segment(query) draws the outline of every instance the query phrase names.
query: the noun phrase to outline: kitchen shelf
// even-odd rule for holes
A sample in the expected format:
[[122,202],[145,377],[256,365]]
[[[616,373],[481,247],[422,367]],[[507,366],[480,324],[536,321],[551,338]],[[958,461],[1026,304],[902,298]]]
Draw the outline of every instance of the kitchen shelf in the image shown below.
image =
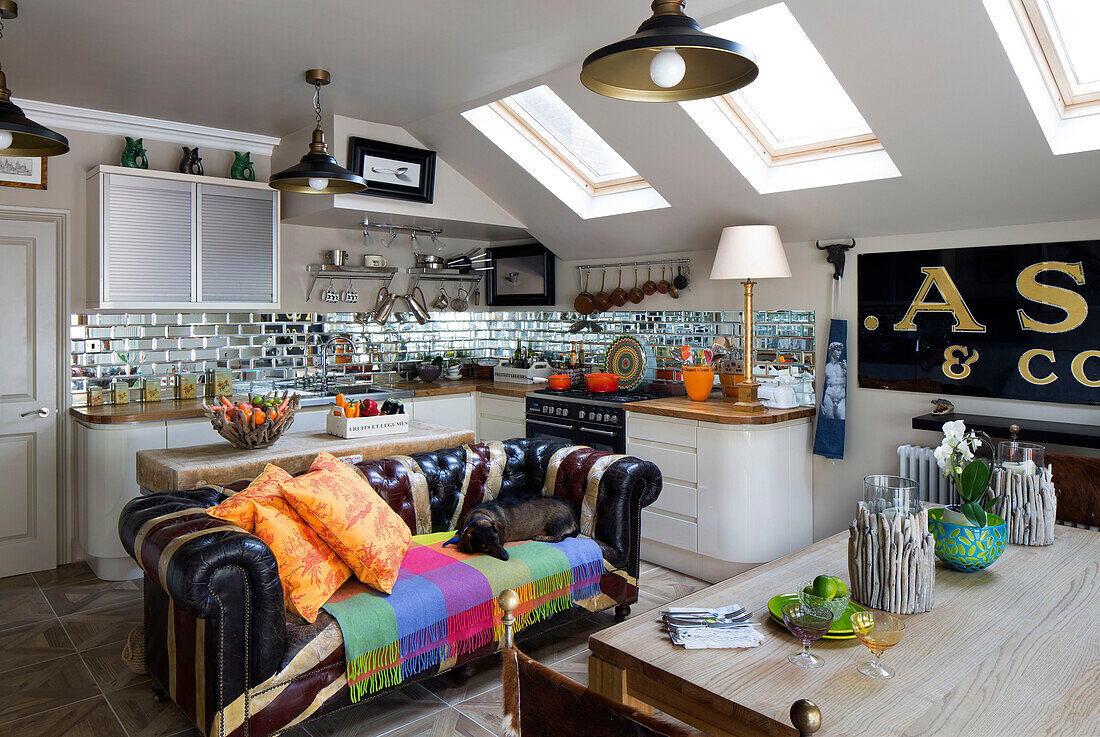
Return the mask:
[[411,293],[421,281],[458,282],[465,282],[472,285],[470,292],[478,287],[483,279],[484,271],[464,271],[457,269],[439,269],[407,268],[407,272],[412,278],[407,293]]
[[1061,422],[1034,420],[1021,420],[999,417],[958,413],[942,415],[934,415],[929,413],[912,418],[913,429],[941,432],[944,423],[956,420],[963,420],[968,428],[984,432],[995,438],[1009,438],[1011,434],[1009,429],[1013,424],[1019,427],[1017,440],[1085,448],[1100,448],[1100,427],[1089,425]]
[[398,273],[398,269],[393,267],[337,266],[325,264],[311,264],[306,267],[307,272],[313,277],[306,292],[306,302],[310,301],[312,293],[318,281],[323,279],[340,280],[385,280],[387,288],[391,285],[394,277]]

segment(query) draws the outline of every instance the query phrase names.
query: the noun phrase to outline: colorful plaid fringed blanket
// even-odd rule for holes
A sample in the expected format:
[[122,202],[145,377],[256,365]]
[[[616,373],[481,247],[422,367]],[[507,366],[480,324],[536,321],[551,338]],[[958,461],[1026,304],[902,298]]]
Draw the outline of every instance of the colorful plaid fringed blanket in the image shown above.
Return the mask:
[[506,544],[511,559],[505,562],[490,556],[462,554],[452,546],[442,547],[454,532],[414,536],[392,593],[388,596],[369,588],[353,578],[340,588],[323,608],[336,618],[343,634],[351,699],[355,701],[382,688],[396,685],[446,659],[467,653],[502,637],[501,612],[495,600],[506,589],[515,589],[522,600],[517,612],[516,630],[537,622],[599,593],[599,581],[604,569],[601,549],[591,538],[568,538],[560,543],[524,542]]

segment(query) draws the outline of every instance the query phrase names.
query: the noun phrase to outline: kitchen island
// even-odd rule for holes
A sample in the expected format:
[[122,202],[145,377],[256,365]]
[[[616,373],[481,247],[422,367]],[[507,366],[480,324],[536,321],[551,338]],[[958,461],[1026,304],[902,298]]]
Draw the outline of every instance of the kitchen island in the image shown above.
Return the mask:
[[252,450],[239,449],[224,441],[209,444],[162,450],[144,450],[136,453],[136,476],[143,493],[194,489],[206,486],[220,487],[256,478],[267,464],[275,464],[293,475],[306,471],[318,453],[323,450],[350,462],[358,462],[439,449],[475,442],[472,431],[455,429],[412,420],[407,433],[350,439],[345,439],[323,433],[291,433],[281,438],[268,448]]
[[641,558],[714,583],[812,544],[812,421],[815,411],[810,406],[751,415],[737,412],[718,390],[706,402],[696,402],[684,397],[665,397],[626,404],[626,453],[658,464],[664,477],[662,493],[643,513]]

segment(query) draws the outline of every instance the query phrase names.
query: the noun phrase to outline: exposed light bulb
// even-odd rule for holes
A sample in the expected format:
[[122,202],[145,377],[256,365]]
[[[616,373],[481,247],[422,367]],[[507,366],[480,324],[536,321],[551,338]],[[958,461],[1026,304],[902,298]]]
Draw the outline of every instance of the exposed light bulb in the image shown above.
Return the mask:
[[329,181],[327,178],[308,178],[308,186],[315,191],[322,191],[327,188]]
[[9,148],[11,146],[13,139],[11,132],[4,130],[0,130],[0,150]]
[[650,64],[650,75],[653,82],[660,87],[665,88],[676,87],[683,79],[686,72],[686,64],[683,58],[674,47],[665,47],[655,55]]

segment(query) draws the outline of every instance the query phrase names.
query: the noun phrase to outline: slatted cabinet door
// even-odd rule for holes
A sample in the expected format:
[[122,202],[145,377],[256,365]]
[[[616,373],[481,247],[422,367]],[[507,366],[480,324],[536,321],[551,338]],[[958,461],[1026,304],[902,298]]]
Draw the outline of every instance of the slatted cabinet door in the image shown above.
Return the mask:
[[107,174],[101,191],[102,235],[100,282],[101,306],[159,306],[193,302],[195,293],[194,270],[196,244],[194,224],[195,190],[191,182]]
[[268,306],[278,302],[277,191],[200,184],[199,188],[199,298],[199,302],[220,304],[233,303]]

